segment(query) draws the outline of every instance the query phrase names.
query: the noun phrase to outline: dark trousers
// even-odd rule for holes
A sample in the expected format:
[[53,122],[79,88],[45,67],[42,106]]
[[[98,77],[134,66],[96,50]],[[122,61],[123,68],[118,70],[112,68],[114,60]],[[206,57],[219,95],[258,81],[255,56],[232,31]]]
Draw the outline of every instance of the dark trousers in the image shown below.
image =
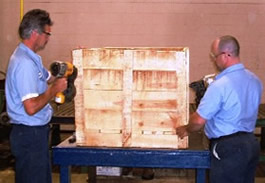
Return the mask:
[[211,160],[210,179],[210,183],[254,183],[256,169],[259,159],[260,148],[259,143],[253,133],[240,132],[235,134],[219,138],[220,139],[211,140]]
[[12,130],[10,135],[10,139],[11,151],[15,158],[15,183],[51,183],[51,166],[49,154],[49,125],[41,126],[36,126],[34,127],[22,125],[13,125]]

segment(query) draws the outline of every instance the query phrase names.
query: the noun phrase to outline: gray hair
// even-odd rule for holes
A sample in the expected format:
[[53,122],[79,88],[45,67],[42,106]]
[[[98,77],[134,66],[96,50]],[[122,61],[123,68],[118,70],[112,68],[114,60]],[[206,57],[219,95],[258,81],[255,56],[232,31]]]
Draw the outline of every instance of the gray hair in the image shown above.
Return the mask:
[[51,20],[48,12],[44,10],[38,9],[34,9],[29,11],[23,16],[23,18],[20,24],[18,32],[21,39],[26,39],[30,38],[31,33],[35,30],[39,33],[42,33],[44,30],[45,25],[53,26],[53,22]]

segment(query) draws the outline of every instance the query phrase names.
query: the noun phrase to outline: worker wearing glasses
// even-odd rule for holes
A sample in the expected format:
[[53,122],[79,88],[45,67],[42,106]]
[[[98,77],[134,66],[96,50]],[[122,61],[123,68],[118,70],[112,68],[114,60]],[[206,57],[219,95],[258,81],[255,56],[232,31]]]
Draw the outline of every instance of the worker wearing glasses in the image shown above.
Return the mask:
[[196,111],[190,117],[188,125],[178,127],[176,130],[178,135],[182,138],[193,132],[197,131],[204,127],[205,134],[210,140],[211,159],[210,178],[210,183],[254,183],[256,167],[258,163],[260,149],[258,140],[254,136],[254,131],[263,88],[261,81],[256,75],[244,67],[240,60],[240,47],[237,39],[232,36],[228,35],[217,38],[214,40],[211,47],[210,58],[219,72],[215,79],[208,87]]
[[36,53],[44,49],[50,39],[51,33],[51,28],[53,24],[50,18],[49,13],[44,10],[34,9],[25,14],[19,26],[19,34],[21,41],[10,58],[6,78],[5,90],[7,105],[7,110],[12,126],[12,130],[10,136],[11,151],[15,158],[15,183],[51,183],[51,169],[49,153],[49,122],[52,116],[53,111],[49,102],[57,93],[65,90],[67,86],[67,78],[55,79],[42,64],[42,57]]

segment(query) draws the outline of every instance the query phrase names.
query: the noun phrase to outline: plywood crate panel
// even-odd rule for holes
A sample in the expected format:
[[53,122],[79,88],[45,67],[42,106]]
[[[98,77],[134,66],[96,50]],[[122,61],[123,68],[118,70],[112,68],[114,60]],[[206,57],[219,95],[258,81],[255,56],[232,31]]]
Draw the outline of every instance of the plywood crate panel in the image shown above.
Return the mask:
[[75,98],[75,118],[77,145],[84,146],[130,147],[157,148],[188,148],[188,137],[181,139],[176,135],[176,127],[187,124],[189,112],[188,96],[189,70],[189,50],[185,47],[181,48],[105,48],[79,49],[73,50],[73,62],[78,70],[78,76],[75,82],[77,90],[77,94]]

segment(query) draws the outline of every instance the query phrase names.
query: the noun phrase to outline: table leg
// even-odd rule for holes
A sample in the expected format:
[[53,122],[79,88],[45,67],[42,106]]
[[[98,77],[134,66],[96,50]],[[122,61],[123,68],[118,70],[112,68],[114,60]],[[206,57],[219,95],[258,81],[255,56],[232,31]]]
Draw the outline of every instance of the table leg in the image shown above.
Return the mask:
[[51,131],[51,146],[55,146],[59,144],[61,142],[60,133],[60,124],[52,124]]
[[206,169],[202,169],[198,168],[197,170],[196,168],[196,183],[206,183]]
[[60,168],[60,183],[71,183],[71,166],[65,166],[61,165]]
[[88,167],[88,183],[96,183],[97,179],[96,181],[96,167]]

